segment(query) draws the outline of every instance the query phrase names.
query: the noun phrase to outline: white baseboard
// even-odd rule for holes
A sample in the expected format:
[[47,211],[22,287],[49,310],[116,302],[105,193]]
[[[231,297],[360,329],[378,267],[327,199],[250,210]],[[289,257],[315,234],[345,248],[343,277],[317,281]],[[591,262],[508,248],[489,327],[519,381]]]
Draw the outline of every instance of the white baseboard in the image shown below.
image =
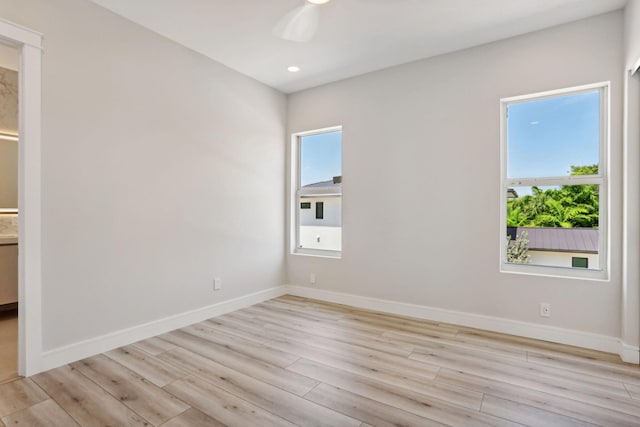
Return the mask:
[[214,317],[237,310],[286,294],[286,287],[280,286],[232,299],[194,310],[110,333],[62,347],[43,352],[41,364],[42,372],[51,369],[107,351],[199,322]]
[[625,344],[619,338],[581,331],[476,314],[387,300],[361,296],[307,287],[289,285],[285,287],[288,294],[305,297],[367,309],[469,327],[563,344],[597,350],[610,353],[619,354],[624,362],[640,364],[639,348]]
[[629,345],[614,337],[488,316],[355,295],[306,287],[285,285],[257,292],[187,312],[139,325],[47,351],[43,353],[40,366],[43,371],[51,369],[129,344],[256,304],[285,294],[289,294],[378,311],[464,326],[593,349],[618,354],[626,362],[640,364],[639,348]]
[[640,364],[640,348],[636,346],[631,346],[620,340],[620,350],[619,352],[620,356],[624,362],[635,364]]

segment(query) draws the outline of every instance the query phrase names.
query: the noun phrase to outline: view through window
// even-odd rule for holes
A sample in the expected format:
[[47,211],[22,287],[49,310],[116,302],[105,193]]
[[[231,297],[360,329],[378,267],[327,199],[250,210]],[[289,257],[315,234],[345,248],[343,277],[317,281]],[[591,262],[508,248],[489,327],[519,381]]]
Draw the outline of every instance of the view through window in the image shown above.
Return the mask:
[[296,203],[296,217],[297,249],[299,253],[307,250],[340,252],[342,248],[342,132],[340,128],[333,128],[326,131],[309,132],[297,136],[297,151],[298,155]]
[[559,91],[551,94],[534,95],[502,100],[505,123],[503,130],[503,180],[504,238],[502,244],[503,262],[510,264],[528,264],[533,266],[562,267],[575,270],[603,270],[603,238],[605,203],[605,178],[604,161],[606,134],[606,84]]

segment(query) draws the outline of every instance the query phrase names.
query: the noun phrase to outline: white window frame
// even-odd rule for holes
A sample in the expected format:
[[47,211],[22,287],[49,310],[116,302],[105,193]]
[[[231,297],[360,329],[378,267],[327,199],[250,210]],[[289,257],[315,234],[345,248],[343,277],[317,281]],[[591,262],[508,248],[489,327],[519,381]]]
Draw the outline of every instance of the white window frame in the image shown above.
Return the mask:
[[[501,182],[500,191],[500,272],[507,273],[538,275],[579,279],[602,280],[608,280],[610,268],[609,251],[609,180],[608,176],[609,166],[610,124],[610,81],[586,85],[500,99]],[[579,269],[575,268],[512,263],[506,262],[507,238],[507,188],[537,186],[585,185],[596,184],[600,186],[599,193],[600,197],[599,212],[599,264],[597,269]],[[600,155],[598,171],[598,175],[584,176],[572,176],[529,178],[507,178],[507,163],[508,159],[507,146],[507,128],[508,124],[507,109],[509,105],[589,92],[600,90]]]
[[300,213],[299,204],[301,199],[300,194],[301,183],[300,168],[301,164],[300,153],[300,145],[303,137],[319,134],[342,131],[342,126],[333,126],[324,128],[301,132],[293,133],[291,139],[291,172],[290,219],[292,217],[290,233],[291,238],[290,247],[290,253],[294,255],[313,256],[331,258],[341,258],[342,251],[302,248],[299,247],[300,234],[299,235]]

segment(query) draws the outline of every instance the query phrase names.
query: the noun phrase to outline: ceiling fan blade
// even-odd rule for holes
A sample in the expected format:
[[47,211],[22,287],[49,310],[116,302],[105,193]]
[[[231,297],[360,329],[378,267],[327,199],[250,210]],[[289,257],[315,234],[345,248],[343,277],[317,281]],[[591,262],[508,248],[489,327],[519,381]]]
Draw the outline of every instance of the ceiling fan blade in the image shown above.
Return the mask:
[[305,2],[306,3],[288,12],[276,25],[273,30],[273,34],[281,39],[298,42],[307,42],[313,37],[318,27],[318,13],[317,6],[311,3]]

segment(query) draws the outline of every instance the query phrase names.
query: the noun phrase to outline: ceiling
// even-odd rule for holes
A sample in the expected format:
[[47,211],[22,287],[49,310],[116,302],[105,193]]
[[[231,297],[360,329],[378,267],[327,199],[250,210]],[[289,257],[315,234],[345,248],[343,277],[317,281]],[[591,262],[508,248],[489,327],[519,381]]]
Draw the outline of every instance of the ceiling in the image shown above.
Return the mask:
[[[282,16],[295,7],[304,4],[302,0],[91,0],[96,3],[145,27],[285,93],[293,92],[380,69],[541,29],[618,9],[625,5],[626,0],[336,0],[319,7],[320,20],[318,32],[310,42],[300,43],[282,40],[272,35],[272,29]],[[298,73],[289,73],[286,68],[292,64],[302,68]]]

